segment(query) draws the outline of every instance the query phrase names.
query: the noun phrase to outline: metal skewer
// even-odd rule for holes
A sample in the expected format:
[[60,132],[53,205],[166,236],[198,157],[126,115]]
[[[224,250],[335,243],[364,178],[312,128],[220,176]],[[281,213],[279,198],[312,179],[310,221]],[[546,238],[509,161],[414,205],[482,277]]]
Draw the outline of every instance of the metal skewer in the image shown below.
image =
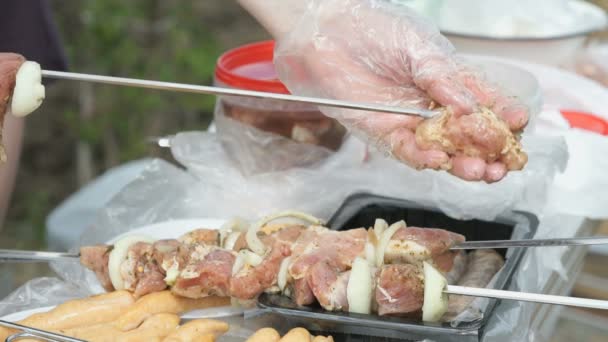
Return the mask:
[[143,88],[212,95],[239,96],[286,101],[347,109],[363,110],[396,114],[422,116],[420,117],[429,118],[438,114],[437,111],[409,108],[404,108],[375,104],[358,103],[347,101],[308,97],[237,89],[166,82],[97,75],[43,70],[42,76],[48,78],[72,80]]
[[79,339],[66,336],[42,330],[3,320],[0,320],[0,326],[4,326],[13,329],[22,331],[6,338],[6,342],[16,341],[20,339],[27,338],[37,338],[46,341],[69,342],[86,342],[86,341]]
[[504,240],[474,241],[467,241],[451,247],[450,250],[486,249],[516,248],[527,247],[544,247],[567,246],[578,246],[589,245],[608,244],[608,236],[593,236],[591,237],[563,238],[545,239]]
[[78,259],[81,255],[74,253],[53,252],[37,251],[12,250],[8,249],[0,249],[0,263],[7,262],[11,262],[15,263],[22,262],[34,262],[38,261],[45,262],[61,260],[71,260]]
[[[594,237],[565,238],[549,239],[506,240],[472,241],[467,241],[451,247],[450,250],[498,249],[505,248],[547,247],[595,245],[602,244],[608,244],[608,237],[604,236],[598,236]],[[80,257],[80,253],[32,251],[5,249],[0,249],[0,262],[32,262],[39,261],[43,262],[63,260],[74,260]]]
[[563,296],[551,295],[513,291],[499,290],[483,288],[466,287],[453,285],[448,285],[444,293],[455,295],[460,295],[489,298],[513,300],[549,304],[571,306],[598,309],[608,310],[608,301],[602,300]]

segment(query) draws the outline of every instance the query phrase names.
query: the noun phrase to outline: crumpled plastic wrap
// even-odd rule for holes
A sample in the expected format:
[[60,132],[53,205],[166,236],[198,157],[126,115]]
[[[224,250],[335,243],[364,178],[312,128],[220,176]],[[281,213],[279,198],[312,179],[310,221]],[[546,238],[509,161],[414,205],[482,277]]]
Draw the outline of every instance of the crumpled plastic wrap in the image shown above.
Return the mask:
[[[529,164],[523,171],[510,173],[503,181],[492,184],[464,181],[445,172],[429,170],[417,171],[378,152],[368,151],[363,143],[354,138],[348,139],[340,151],[330,156],[315,168],[295,168],[284,171],[245,176],[231,157],[227,156],[217,135],[204,132],[186,132],[178,134],[171,139],[171,147],[174,158],[184,166],[185,170],[161,160],[153,160],[136,180],[125,187],[100,213],[94,225],[82,235],[80,245],[102,243],[120,234],[143,225],[175,219],[199,218],[203,217],[226,218],[237,216],[252,219],[280,210],[297,209],[327,220],[344,200],[353,193],[363,191],[391,197],[405,198],[439,208],[447,214],[460,219],[480,218],[489,220],[506,211],[524,207],[529,211],[540,212],[545,204],[545,196],[555,174],[565,167],[567,152],[561,138],[547,138],[529,135],[523,139],[530,156]],[[62,278],[82,284],[91,292],[102,291],[92,272],[85,271],[75,262],[62,262],[51,265]]]
[[[264,131],[255,127],[256,123],[247,124],[227,116],[224,107],[221,103],[228,100],[224,99],[216,105],[214,113],[214,122],[223,147],[227,154],[244,175],[250,175],[262,172],[278,172],[294,167],[310,167],[327,158],[333,151],[325,147],[310,143],[304,143],[270,132]],[[254,102],[247,99],[239,98],[233,100],[243,108],[239,111],[245,112],[247,108],[256,109],[260,112],[246,113],[249,117],[242,118],[242,120],[250,119],[254,115],[256,120],[263,121],[266,116],[275,121],[275,126],[285,124],[289,119],[279,121],[277,112],[272,113],[272,111],[283,111],[285,115],[289,115],[288,110],[297,111],[297,108],[285,108],[286,104],[283,102],[258,100]],[[255,108],[261,104],[263,108]],[[326,117],[326,121],[332,120]]]
[[56,278],[46,277],[32,280],[20,287],[0,302],[0,317],[17,312],[55,305],[62,303],[66,301],[87,296],[90,293],[78,285]]

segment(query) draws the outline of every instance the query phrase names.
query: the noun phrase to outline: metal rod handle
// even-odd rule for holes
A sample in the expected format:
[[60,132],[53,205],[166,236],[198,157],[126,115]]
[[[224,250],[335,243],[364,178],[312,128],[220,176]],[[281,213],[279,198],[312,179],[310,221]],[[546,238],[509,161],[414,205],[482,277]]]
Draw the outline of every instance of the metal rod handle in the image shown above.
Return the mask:
[[608,301],[602,300],[572,297],[531,293],[480,288],[457,286],[449,284],[444,292],[448,294],[501,299],[513,300],[549,304],[570,306],[608,310]]
[[135,79],[118,77],[66,72],[43,70],[41,76],[49,78],[91,82],[153,89],[213,95],[240,96],[277,100],[340,108],[371,111],[405,115],[414,115],[429,118],[438,114],[437,111],[426,110],[413,108],[404,108],[375,104],[358,103],[347,101],[308,97],[237,89],[176,83],[168,82]]

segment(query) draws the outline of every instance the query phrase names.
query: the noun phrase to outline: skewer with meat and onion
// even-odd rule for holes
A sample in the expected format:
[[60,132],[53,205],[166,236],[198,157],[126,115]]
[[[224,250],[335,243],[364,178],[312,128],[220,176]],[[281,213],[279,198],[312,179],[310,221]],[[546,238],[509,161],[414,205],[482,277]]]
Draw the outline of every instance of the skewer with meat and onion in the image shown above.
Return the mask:
[[199,298],[212,295],[227,296],[243,301],[252,300],[263,293],[280,293],[291,298],[298,305],[308,305],[318,302],[325,310],[396,315],[423,316],[426,320],[437,320],[447,309],[447,299],[441,292],[449,280],[454,284],[465,270],[466,259],[463,253],[449,250],[452,246],[465,241],[462,235],[440,229],[409,227],[402,220],[389,226],[384,220],[377,220],[373,228],[362,228],[343,231],[334,231],[322,226],[320,220],[302,213],[286,212],[270,216],[250,225],[242,220],[229,221],[221,230],[197,229],[173,240],[156,240],[142,236],[129,236],[120,240],[113,246],[106,245],[83,247],[80,252],[82,265],[94,271],[106,290],[131,290],[137,297],[169,288],[174,294],[190,298]]

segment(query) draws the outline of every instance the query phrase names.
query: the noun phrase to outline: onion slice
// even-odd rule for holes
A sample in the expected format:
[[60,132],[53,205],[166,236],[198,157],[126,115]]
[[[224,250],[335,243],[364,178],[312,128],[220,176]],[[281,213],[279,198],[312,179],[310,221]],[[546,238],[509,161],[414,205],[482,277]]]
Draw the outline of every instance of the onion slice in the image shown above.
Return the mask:
[[308,222],[314,225],[322,224],[321,220],[315,217],[305,213],[296,211],[285,211],[264,217],[249,228],[246,234],[246,239],[249,249],[259,255],[263,255],[266,251],[266,247],[256,234],[262,227],[270,222],[279,218],[288,217],[292,217],[300,219]]
[[283,259],[280,265],[280,266],[277,278],[277,284],[281,291],[285,291],[284,290],[287,284],[288,276],[288,269],[290,265],[291,261],[291,257],[286,257],[288,258]]
[[114,245],[112,250],[109,255],[108,267],[108,271],[111,282],[115,290],[124,290],[124,282],[121,275],[120,268],[122,262],[126,260],[129,248],[133,245],[139,242],[154,243],[156,240],[150,237],[141,235],[130,235],[132,236],[127,236],[117,241]]
[[374,232],[376,235],[376,237],[379,241],[384,231],[389,227],[387,222],[383,219],[376,219],[374,225]]
[[230,232],[223,241],[223,247],[228,250],[233,250],[237,240],[238,240],[242,233],[240,232]]
[[441,272],[436,269],[430,264],[426,262],[423,262],[424,282],[424,296],[422,309],[423,315],[423,321],[434,322],[438,322],[448,309],[448,296],[444,291],[447,287],[448,284],[446,279]]
[[372,296],[373,289],[372,282],[371,268],[368,262],[364,259],[357,257],[353,262],[349,280],[347,286],[347,292],[348,308],[349,312],[364,314],[368,314],[371,312]]
[[30,61],[25,61],[20,67],[16,75],[16,81],[12,97],[11,108],[11,112],[14,116],[23,117],[33,112],[39,108],[45,98],[45,88],[42,82],[42,73],[40,65],[38,63]]
[[[219,230],[220,240],[220,245],[223,246],[225,245],[225,241],[230,234],[234,232],[246,232],[249,227],[249,223],[245,220],[239,217],[234,217],[227,221],[221,226]],[[230,249],[232,248],[227,248]]]
[[373,265],[375,262],[376,249],[375,246],[371,243],[370,242],[366,242],[365,247],[365,257],[368,262],[369,263]]
[[239,272],[245,265],[249,265],[254,267],[260,265],[264,259],[262,257],[250,251],[246,250],[241,250],[238,254],[233,265],[232,272],[233,276]]
[[398,229],[407,227],[405,221],[402,220],[394,223],[390,226],[383,232],[378,245],[376,249],[376,267],[380,267],[383,264],[385,251],[392,237]]

